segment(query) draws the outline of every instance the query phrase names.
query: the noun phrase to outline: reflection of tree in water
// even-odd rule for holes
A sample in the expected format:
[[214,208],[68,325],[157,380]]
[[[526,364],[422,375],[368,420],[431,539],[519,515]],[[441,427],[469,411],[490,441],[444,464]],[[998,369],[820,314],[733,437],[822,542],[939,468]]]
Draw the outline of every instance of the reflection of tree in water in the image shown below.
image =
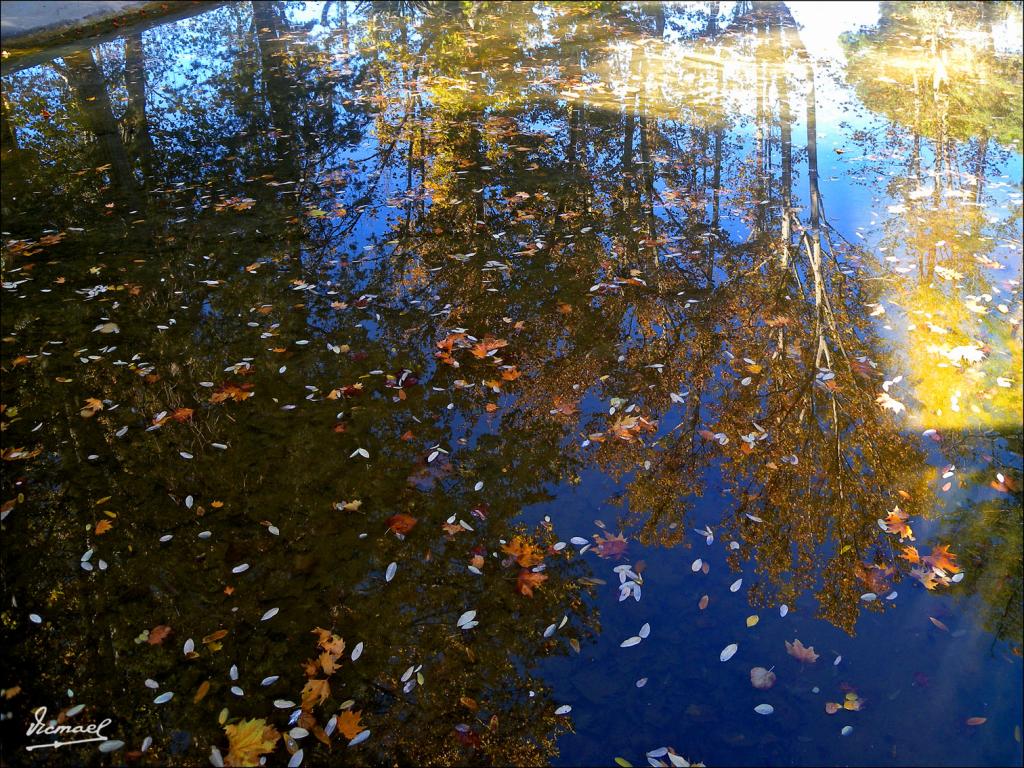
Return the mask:
[[[531,599],[514,592],[516,569],[491,556],[521,510],[592,464],[627,482],[625,522],[645,544],[680,544],[690,504],[716,469],[731,500],[723,525],[765,577],[752,594],[763,604],[792,603],[813,584],[823,617],[850,631],[856,618],[862,563],[897,564],[875,521],[897,502],[911,512],[931,506],[923,460],[873,402],[890,354],[864,308],[877,298],[854,268],[876,266],[830,231],[817,184],[813,73],[784,5],[740,5],[724,32],[716,11],[581,4],[558,5],[544,22],[510,4],[451,9],[459,23],[437,23],[419,3],[326,6],[323,29],[297,24],[285,3],[220,7],[187,37],[155,33],[127,38],[121,53],[125,104],[111,100],[93,50],[4,80],[4,116],[43,158],[43,177],[67,207],[30,198],[60,230],[89,220],[83,239],[98,262],[46,245],[35,272],[78,289],[103,284],[113,289],[89,301],[56,290],[31,307],[5,301],[3,327],[16,329],[19,349],[41,348],[62,333],[69,352],[101,345],[89,331],[107,315],[118,321],[118,368],[102,362],[72,368],[55,353],[4,377],[4,401],[20,407],[7,432],[12,443],[46,448],[4,498],[28,490],[5,525],[51,555],[32,569],[4,550],[18,605],[36,605],[47,593],[73,675],[43,671],[33,695],[54,697],[67,684],[109,703],[135,743],[160,729],[189,731],[202,752],[223,741],[216,715],[267,717],[259,679],[281,674],[269,697],[298,700],[317,624],[367,646],[362,658],[332,675],[330,707],[353,698],[374,735],[363,748],[377,761],[543,763],[555,755],[554,739],[567,725],[535,671],[535,661],[601,629],[585,601],[579,562],[549,552],[547,579]],[[587,399],[617,397],[663,427],[654,458],[618,416],[594,413]],[[494,358],[457,352],[458,369],[439,361],[437,343],[458,329],[508,340]],[[210,406],[207,382],[255,385],[251,401]],[[198,705],[155,709],[147,676],[185,705],[207,677],[214,688]],[[227,628],[222,650],[185,663],[180,644]],[[164,649],[133,642],[139,632],[162,622],[175,628]],[[89,546],[112,565],[105,573],[68,570]],[[194,407],[194,419],[145,432],[156,413]],[[384,532],[396,511],[420,521],[404,542]],[[12,613],[12,638],[21,649],[38,633]],[[425,684],[403,694],[402,672],[421,663]],[[117,513],[114,531],[86,538],[106,508]],[[111,401],[89,421],[77,414],[87,396]],[[692,57],[673,57],[665,30],[684,37]],[[239,664],[245,697],[232,697],[226,668]],[[170,55],[181,47],[208,66],[197,73]],[[464,634],[454,619],[476,608],[481,627]],[[420,381],[404,390],[384,383],[405,369]],[[475,531],[441,534],[452,514]],[[28,214],[14,237],[38,237]],[[59,123],[38,118],[43,106],[68,117]],[[801,110],[809,133],[802,143],[793,127]],[[466,569],[478,553],[486,559],[480,577]],[[569,622],[547,640],[541,634],[565,615]],[[719,64],[732,58],[749,60],[737,73]],[[603,50],[608,40],[653,42]],[[752,94],[753,120],[736,105]],[[356,500],[358,511],[337,511],[335,502]],[[390,562],[399,563],[394,582],[382,580]]]

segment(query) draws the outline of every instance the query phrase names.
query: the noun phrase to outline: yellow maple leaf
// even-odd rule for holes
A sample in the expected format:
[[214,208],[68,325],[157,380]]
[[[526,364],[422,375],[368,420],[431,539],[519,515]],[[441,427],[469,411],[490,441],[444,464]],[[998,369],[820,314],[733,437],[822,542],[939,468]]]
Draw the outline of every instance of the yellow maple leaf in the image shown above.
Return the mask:
[[224,765],[229,767],[258,765],[259,756],[272,752],[280,735],[273,726],[268,725],[264,719],[244,720],[235,725],[225,725],[225,730],[229,743],[229,751],[224,760]]
[[360,724],[361,715],[361,711],[345,710],[338,714],[337,725],[338,730],[349,740],[353,739],[360,733],[367,729]]
[[318,627],[311,631],[318,636],[318,645],[321,649],[335,658],[340,657],[345,648],[345,642],[341,637],[323,628]]

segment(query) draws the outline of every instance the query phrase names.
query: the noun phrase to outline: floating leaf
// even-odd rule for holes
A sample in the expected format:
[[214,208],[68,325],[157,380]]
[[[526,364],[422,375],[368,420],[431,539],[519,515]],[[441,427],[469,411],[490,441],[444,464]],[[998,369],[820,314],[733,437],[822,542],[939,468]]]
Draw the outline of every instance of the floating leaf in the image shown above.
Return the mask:
[[753,667],[750,672],[750,678],[752,686],[761,690],[766,690],[771,688],[774,684],[776,680],[776,676],[774,672],[768,669],[761,667]]
[[738,649],[738,644],[728,644],[721,652],[720,655],[720,660],[723,662],[727,661],[734,656]]
[[268,753],[273,750],[280,735],[274,727],[267,724],[264,719],[244,720],[235,725],[225,725],[225,730],[229,743],[229,750],[227,755],[224,759],[224,765],[229,767],[240,766],[250,766],[258,764],[260,756]]
[[786,652],[803,663],[815,663],[820,656],[814,652],[814,647],[805,647],[799,639],[795,639],[792,643],[785,641]]

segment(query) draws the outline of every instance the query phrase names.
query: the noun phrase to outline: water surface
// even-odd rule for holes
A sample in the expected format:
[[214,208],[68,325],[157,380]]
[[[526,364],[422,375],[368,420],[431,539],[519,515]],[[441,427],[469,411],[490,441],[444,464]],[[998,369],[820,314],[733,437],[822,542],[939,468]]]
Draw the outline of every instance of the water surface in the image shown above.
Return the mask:
[[[55,759],[24,731],[38,706],[69,724],[113,720],[104,735],[125,745],[61,747],[60,759],[101,764],[272,764],[671,765],[1002,765],[1022,762],[1021,16],[1014,4],[231,3],[98,43],[3,61],[3,505],[4,759],[14,765]],[[752,667],[772,670],[771,688],[752,686]]]

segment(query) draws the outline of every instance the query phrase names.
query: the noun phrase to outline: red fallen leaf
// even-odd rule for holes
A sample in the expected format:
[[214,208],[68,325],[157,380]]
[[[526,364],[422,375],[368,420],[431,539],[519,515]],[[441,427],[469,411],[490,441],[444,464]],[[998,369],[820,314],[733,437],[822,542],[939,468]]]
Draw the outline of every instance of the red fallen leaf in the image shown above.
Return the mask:
[[217,404],[232,400],[236,402],[240,402],[255,395],[251,390],[254,385],[249,383],[238,385],[231,383],[225,383],[213,393],[209,399],[211,403]]
[[987,718],[983,717],[970,717],[965,721],[967,725],[972,726],[978,726],[987,722]]
[[172,627],[165,625],[157,625],[148,633],[148,643],[152,645],[160,645],[172,632]]
[[593,535],[595,543],[595,551],[601,557],[607,559],[622,559],[625,555],[628,547],[627,540],[622,536],[620,531],[620,534],[606,534],[605,538],[598,534]]
[[389,530],[396,534],[403,535],[408,534],[417,523],[417,519],[409,515],[403,513],[399,513],[390,517],[386,520],[386,524]]
[[834,702],[827,702],[825,705],[825,710],[827,714],[832,715],[837,713],[842,708],[841,704]]
[[521,594],[528,597],[533,597],[533,588],[539,588],[542,583],[547,580],[548,576],[542,573],[536,573],[523,568],[517,577],[516,590]]
[[699,609],[703,611],[706,609],[709,603],[709,595],[703,595],[700,600],[698,604]]

